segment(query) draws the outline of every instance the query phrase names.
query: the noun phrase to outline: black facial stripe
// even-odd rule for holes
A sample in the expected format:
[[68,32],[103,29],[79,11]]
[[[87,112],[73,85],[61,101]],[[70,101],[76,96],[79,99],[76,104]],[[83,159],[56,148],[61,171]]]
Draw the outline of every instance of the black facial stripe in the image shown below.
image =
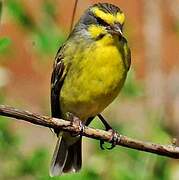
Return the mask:
[[99,36],[94,39],[98,40],[102,39],[105,35],[106,34],[100,34]]
[[97,21],[99,25],[105,26],[109,26],[109,24],[105,21],[99,17],[95,16]]

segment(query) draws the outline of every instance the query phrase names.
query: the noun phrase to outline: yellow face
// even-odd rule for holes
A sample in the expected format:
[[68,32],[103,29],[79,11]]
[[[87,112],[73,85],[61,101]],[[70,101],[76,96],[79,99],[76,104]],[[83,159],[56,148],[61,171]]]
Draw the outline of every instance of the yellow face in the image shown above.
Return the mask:
[[122,35],[122,27],[124,23],[125,19],[125,15],[121,12],[112,13],[108,12],[104,12],[104,11],[97,7],[92,7],[90,11],[92,12],[96,19],[101,21],[101,25],[100,23],[92,24],[88,27],[88,31],[91,35],[93,38],[97,38],[101,36],[99,35],[104,35],[108,33],[117,34]]
[[98,37],[102,34],[106,34],[107,32],[105,28],[101,26],[91,25],[90,25],[88,29],[88,31],[91,35],[93,38],[97,38]]

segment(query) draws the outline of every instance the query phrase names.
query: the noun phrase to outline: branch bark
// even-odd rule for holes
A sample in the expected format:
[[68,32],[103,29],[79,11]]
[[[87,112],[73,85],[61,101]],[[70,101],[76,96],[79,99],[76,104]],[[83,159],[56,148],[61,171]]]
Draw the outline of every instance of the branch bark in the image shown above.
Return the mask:
[[[73,124],[69,121],[64,120],[62,119],[52,118],[47,116],[43,116],[38,114],[27,111],[19,110],[15,108],[3,105],[0,105],[0,115],[14,118],[18,120],[22,120],[38,125],[51,128],[58,128],[64,131],[67,131],[73,133],[80,133],[80,128],[77,124]],[[123,135],[119,135],[117,141],[117,145],[122,146],[129,148],[138,150],[152,153],[172,158],[179,159],[179,148],[174,145],[163,145],[146,142],[141,141],[134,139],[128,137]],[[106,142],[111,142],[112,138],[112,134],[109,132],[103,130],[97,129],[92,128],[85,126],[82,135],[87,137],[100,140],[104,140]]]

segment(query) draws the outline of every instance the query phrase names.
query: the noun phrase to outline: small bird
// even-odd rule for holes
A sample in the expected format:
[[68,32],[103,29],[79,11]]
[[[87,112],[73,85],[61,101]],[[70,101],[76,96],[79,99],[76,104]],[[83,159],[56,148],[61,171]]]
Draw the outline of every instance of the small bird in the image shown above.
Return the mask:
[[[55,58],[51,80],[51,105],[52,117],[61,118],[68,120],[68,112],[79,118],[84,125],[88,125],[96,115],[102,120],[100,113],[113,101],[120,91],[124,84],[131,62],[131,54],[128,46],[127,41],[123,35],[123,27],[125,19],[125,15],[119,8],[114,5],[106,3],[98,3],[91,6],[85,11],[65,42],[59,49]],[[73,136],[68,132],[61,132],[57,129],[54,129],[58,139],[54,154],[51,162],[50,173],[51,176],[57,176],[63,173],[76,172],[80,170],[82,165],[81,144],[82,136]],[[108,130],[111,128],[108,125]]]

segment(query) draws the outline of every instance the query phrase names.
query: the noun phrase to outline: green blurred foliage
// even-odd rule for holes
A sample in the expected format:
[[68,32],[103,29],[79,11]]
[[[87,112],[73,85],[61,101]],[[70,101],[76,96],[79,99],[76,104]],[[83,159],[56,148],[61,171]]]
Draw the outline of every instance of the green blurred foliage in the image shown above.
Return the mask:
[[128,74],[127,79],[121,92],[121,96],[122,95],[129,98],[142,96],[144,93],[144,89],[140,83],[140,82],[136,80],[135,75],[135,73],[133,69],[131,69]]
[[35,46],[34,50],[41,55],[45,56],[49,54],[53,54],[54,55],[57,50],[63,42],[64,42],[65,38],[64,34],[60,31],[55,22],[55,14],[56,8],[55,4],[49,1],[45,0],[42,7],[42,16],[41,20],[39,17],[38,21],[34,21],[32,17],[30,17],[30,16],[23,5],[19,0],[7,0],[6,4],[7,8],[8,11],[12,18],[18,23],[20,27],[26,31],[29,35],[29,38],[32,39],[32,44]]
[[33,20],[29,17],[27,13],[23,7],[20,1],[18,0],[9,0],[5,3],[7,3],[7,5],[10,15],[12,15],[22,27],[27,28],[29,30],[35,29],[34,28],[35,24],[34,24]]
[[44,27],[43,31],[37,32],[39,33],[34,33],[31,38],[33,39],[34,44],[36,47],[36,52],[41,54],[42,55],[52,54],[54,55],[57,50],[64,41],[64,39],[65,39],[63,35],[57,34],[57,32],[53,29],[49,30],[48,26],[44,26]]
[[21,139],[18,136],[18,135],[12,132],[11,124],[10,121],[5,118],[0,117],[0,179],[29,179],[26,177],[31,177],[32,180],[34,176],[35,177],[39,177],[45,174],[47,175],[48,164],[47,162],[48,158],[48,154],[46,149],[42,148],[39,148],[35,150],[32,154],[28,155],[23,154],[20,149],[20,145],[21,147],[22,145]]
[[57,10],[55,5],[52,1],[48,0],[44,0],[44,2],[42,6],[43,12],[45,12],[47,18],[50,18],[55,20]]
[[3,54],[9,51],[9,49],[11,42],[10,38],[6,37],[2,37],[4,38],[0,38],[0,54]]

